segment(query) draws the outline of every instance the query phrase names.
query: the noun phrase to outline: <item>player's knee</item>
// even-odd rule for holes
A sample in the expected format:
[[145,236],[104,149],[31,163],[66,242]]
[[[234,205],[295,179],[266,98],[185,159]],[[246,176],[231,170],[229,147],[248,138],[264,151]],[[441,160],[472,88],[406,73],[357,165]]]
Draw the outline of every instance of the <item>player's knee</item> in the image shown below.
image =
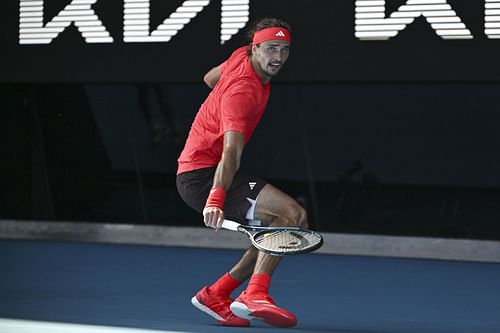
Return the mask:
[[303,228],[308,228],[307,215],[307,213],[305,209],[297,203],[290,211],[292,213],[290,217],[291,226]]
[[308,220],[307,211],[302,207],[300,207],[300,212],[298,218],[298,227],[306,229],[310,226],[308,224]]

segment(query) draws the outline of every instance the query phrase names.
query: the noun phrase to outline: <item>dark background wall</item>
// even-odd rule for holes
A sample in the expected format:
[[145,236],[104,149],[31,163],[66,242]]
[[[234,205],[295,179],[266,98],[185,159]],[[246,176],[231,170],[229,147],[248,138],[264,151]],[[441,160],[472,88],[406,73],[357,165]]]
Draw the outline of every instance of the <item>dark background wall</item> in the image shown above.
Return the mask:
[[[250,1],[250,19],[267,15],[282,16],[294,26],[294,39],[290,61],[274,81],[269,108],[245,152],[243,168],[264,177],[299,200],[309,211],[312,226],[322,231],[492,239],[500,239],[500,156],[500,101],[499,42],[484,35],[484,3],[480,1],[447,1],[474,35],[473,40],[441,40],[422,16],[389,41],[361,41],[354,36],[355,1]],[[168,43],[124,43],[122,39],[123,1],[99,1],[93,7],[114,38],[114,44],[86,44],[75,27],[69,27],[49,45],[18,45],[18,1],[2,4],[0,71],[0,127],[2,135],[1,193],[0,218],[200,225],[200,217],[183,204],[175,190],[176,160],[193,117],[210,90],[199,81],[207,69],[221,62],[234,48],[245,43],[242,31],[224,45],[220,45],[220,2],[214,1]],[[183,2],[151,0],[152,26],[158,25]],[[71,1],[45,1],[45,24]],[[407,1],[386,1],[387,17]]]
[[[384,183],[482,187],[500,187],[496,166],[500,164],[500,155],[494,153],[500,142],[500,134],[497,130],[500,122],[500,100],[497,95],[500,90],[500,84],[273,84],[272,98],[265,116],[245,154],[246,166],[267,177],[300,180],[306,178],[305,148],[308,152],[312,172],[316,180],[333,181],[354,161],[360,161]],[[176,172],[175,156],[170,156],[168,151],[159,155],[155,147],[147,147],[149,138],[146,123],[139,106],[137,88],[133,85],[86,85],[85,91],[113,167],[120,170],[134,171],[134,162],[128,157],[130,149],[127,144],[133,139],[138,146],[146,147],[139,152],[144,170],[154,172]],[[180,126],[187,129],[209,89],[200,84],[179,85],[169,84],[161,87]],[[159,122],[167,122],[157,109],[155,115]],[[283,165],[295,166],[283,169]]]

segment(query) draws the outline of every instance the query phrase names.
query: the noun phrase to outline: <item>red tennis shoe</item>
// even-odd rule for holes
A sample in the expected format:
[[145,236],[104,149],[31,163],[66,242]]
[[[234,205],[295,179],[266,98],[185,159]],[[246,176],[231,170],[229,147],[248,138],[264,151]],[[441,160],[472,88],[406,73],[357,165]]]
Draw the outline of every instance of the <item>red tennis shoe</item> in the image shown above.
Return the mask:
[[243,292],[230,306],[231,311],[237,316],[243,318],[251,320],[252,319],[260,319],[273,326],[280,327],[294,327],[297,323],[297,318],[290,312],[277,306],[271,297],[267,294],[262,293],[256,294],[250,294]]
[[238,317],[233,314],[230,308],[230,305],[233,300],[228,297],[223,297],[209,294],[208,287],[204,287],[191,299],[191,303],[200,310],[217,320],[222,325],[227,326],[246,327],[250,326],[249,320],[243,319]]

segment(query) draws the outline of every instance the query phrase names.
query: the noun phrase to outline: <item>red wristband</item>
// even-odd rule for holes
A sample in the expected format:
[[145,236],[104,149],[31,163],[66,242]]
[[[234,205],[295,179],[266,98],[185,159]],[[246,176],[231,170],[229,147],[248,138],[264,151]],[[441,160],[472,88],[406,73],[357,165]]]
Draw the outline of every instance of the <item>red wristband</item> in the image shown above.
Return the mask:
[[205,208],[206,207],[217,207],[221,209],[223,209],[225,199],[226,195],[226,191],[223,188],[219,187],[215,187],[210,190],[210,193],[206,202]]

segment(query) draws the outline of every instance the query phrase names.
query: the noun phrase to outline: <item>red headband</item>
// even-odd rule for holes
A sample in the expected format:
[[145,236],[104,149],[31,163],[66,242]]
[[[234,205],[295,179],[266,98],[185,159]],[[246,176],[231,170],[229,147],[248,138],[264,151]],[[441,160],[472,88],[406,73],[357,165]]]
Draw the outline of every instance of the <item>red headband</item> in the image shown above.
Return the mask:
[[274,27],[272,28],[267,28],[260,30],[256,31],[253,36],[252,45],[256,45],[266,41],[275,40],[282,40],[286,41],[290,43],[291,41],[291,35],[289,30],[285,28],[281,27]]

